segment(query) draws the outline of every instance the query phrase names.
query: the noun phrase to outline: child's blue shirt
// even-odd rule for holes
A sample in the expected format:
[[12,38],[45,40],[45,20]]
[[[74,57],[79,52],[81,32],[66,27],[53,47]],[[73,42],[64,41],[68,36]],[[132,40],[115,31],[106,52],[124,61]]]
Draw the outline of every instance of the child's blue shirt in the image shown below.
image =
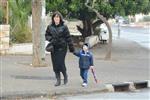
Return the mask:
[[78,58],[79,56],[79,67],[83,69],[89,69],[90,66],[93,66],[93,56],[91,52],[87,52],[86,54],[83,50],[78,51],[80,52],[74,52],[74,56],[75,54]]

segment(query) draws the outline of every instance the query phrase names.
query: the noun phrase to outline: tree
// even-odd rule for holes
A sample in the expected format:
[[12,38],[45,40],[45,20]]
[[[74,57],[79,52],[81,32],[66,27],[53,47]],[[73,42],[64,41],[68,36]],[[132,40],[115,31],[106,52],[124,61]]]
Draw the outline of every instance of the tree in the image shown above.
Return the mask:
[[8,8],[9,10],[8,5],[8,1],[6,0],[1,0],[0,3],[0,24],[8,24]]
[[88,8],[94,11],[99,19],[106,24],[107,27],[109,32],[109,36],[108,49],[107,53],[105,57],[105,59],[110,59],[111,57],[111,53],[112,39],[112,31],[110,26],[107,20],[105,19],[107,18],[102,17],[104,16],[100,14],[97,10],[93,8],[94,6],[94,4],[96,0],[94,0],[91,7],[89,6],[88,5],[89,1],[87,0],[87,2],[85,4]]
[[[52,11],[58,10],[65,15],[66,14],[73,18],[76,18],[82,21],[83,25],[83,28],[79,26],[77,26],[77,28],[81,33],[83,37],[84,38],[93,34],[96,33],[96,28],[99,27],[100,24],[105,23],[107,26],[110,33],[109,38],[109,40],[108,51],[106,55],[106,59],[110,58],[111,56],[111,45],[112,37],[111,30],[107,21],[110,18],[114,18],[116,14],[117,15],[124,16],[130,15],[134,15],[137,13],[142,13],[146,14],[150,12],[150,0],[55,0],[56,1],[50,0],[46,0],[47,4],[47,12],[49,11],[53,12]],[[85,3],[87,1],[88,1],[88,4],[86,6]],[[62,9],[66,8],[65,9],[65,10]],[[97,17],[98,15],[98,19]]]
[[3,24],[4,22],[4,12],[2,8],[0,6],[0,24]]
[[[68,15],[73,18],[76,18],[82,21],[83,25],[83,28],[82,28],[79,26],[77,26],[79,31],[81,32],[83,37],[86,37],[91,35],[95,33],[92,33],[95,29],[98,26],[102,23],[104,23],[100,20],[96,20],[97,18],[96,14],[85,6],[85,4],[86,0],[46,0],[46,9],[47,13],[50,12],[54,12],[52,11],[58,10],[64,15]],[[94,9],[95,9],[108,20],[110,18],[114,18],[116,14],[117,15],[124,16],[130,15],[134,15],[138,13],[142,13],[146,14],[150,12],[150,0],[95,0],[95,1],[94,4]],[[88,5],[91,6],[93,5],[93,2],[94,0],[89,0],[89,1]]]
[[33,54],[32,65],[35,67],[44,67],[46,66],[45,59],[45,36],[44,23],[45,11],[44,13],[45,1],[43,0],[32,0],[32,28],[33,40],[32,38],[33,46]]
[[31,34],[31,30],[28,26],[28,16],[31,15],[31,0],[8,0],[10,8],[10,15],[9,13],[10,18],[9,23],[11,27],[11,40],[14,42],[20,42],[18,43],[27,42],[31,42],[32,35]]

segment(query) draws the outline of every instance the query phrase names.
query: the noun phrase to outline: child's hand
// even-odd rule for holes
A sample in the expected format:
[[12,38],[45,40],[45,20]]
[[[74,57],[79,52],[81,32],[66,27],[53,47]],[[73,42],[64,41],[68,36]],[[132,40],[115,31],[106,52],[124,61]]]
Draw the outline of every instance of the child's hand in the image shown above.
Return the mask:
[[94,67],[95,66],[90,66],[90,69],[93,69]]

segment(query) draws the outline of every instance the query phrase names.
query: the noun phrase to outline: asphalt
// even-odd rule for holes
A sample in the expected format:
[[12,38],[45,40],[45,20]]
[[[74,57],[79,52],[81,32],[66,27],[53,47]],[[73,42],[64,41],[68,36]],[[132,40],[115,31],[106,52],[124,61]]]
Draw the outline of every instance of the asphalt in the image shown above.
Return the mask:
[[32,56],[30,55],[26,55],[25,51],[22,56],[21,53],[14,55],[6,55],[0,56],[1,58],[1,73],[0,71],[1,77],[0,89],[1,91],[1,99],[12,99],[10,100],[17,99],[26,98],[45,97],[49,98],[61,95],[84,94],[88,93],[103,92],[107,92],[108,90],[106,86],[108,84],[118,84],[126,82],[136,82],[141,81],[150,80],[149,74],[150,62],[149,64],[150,59],[149,50],[140,46],[140,45],[135,42],[130,41],[123,39],[115,39],[113,40],[112,49],[112,58],[109,60],[104,60],[105,55],[107,50],[107,45],[103,44],[99,44],[92,48],[91,51],[93,52],[94,58],[94,64],[99,83],[95,83],[91,72],[89,71],[89,79],[88,87],[84,88],[81,86],[82,82],[82,81],[79,74],[78,62],[78,58],[77,58],[72,54],[68,52],[67,56],[66,57],[66,62],[67,70],[69,78],[69,81],[67,85],[62,85],[58,87],[54,86],[56,79],[55,81],[55,76],[52,68],[52,64],[50,56],[50,54],[46,55],[46,61],[48,65],[48,67],[32,67],[31,62],[32,64]]

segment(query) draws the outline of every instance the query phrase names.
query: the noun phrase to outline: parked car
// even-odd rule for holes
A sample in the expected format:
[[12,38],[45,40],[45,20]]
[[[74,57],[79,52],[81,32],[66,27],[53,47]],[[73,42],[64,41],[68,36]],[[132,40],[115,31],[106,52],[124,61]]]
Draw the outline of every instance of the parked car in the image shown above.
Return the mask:
[[120,16],[121,17],[117,17],[116,19],[116,23],[125,24],[129,24],[129,20],[124,18]]

